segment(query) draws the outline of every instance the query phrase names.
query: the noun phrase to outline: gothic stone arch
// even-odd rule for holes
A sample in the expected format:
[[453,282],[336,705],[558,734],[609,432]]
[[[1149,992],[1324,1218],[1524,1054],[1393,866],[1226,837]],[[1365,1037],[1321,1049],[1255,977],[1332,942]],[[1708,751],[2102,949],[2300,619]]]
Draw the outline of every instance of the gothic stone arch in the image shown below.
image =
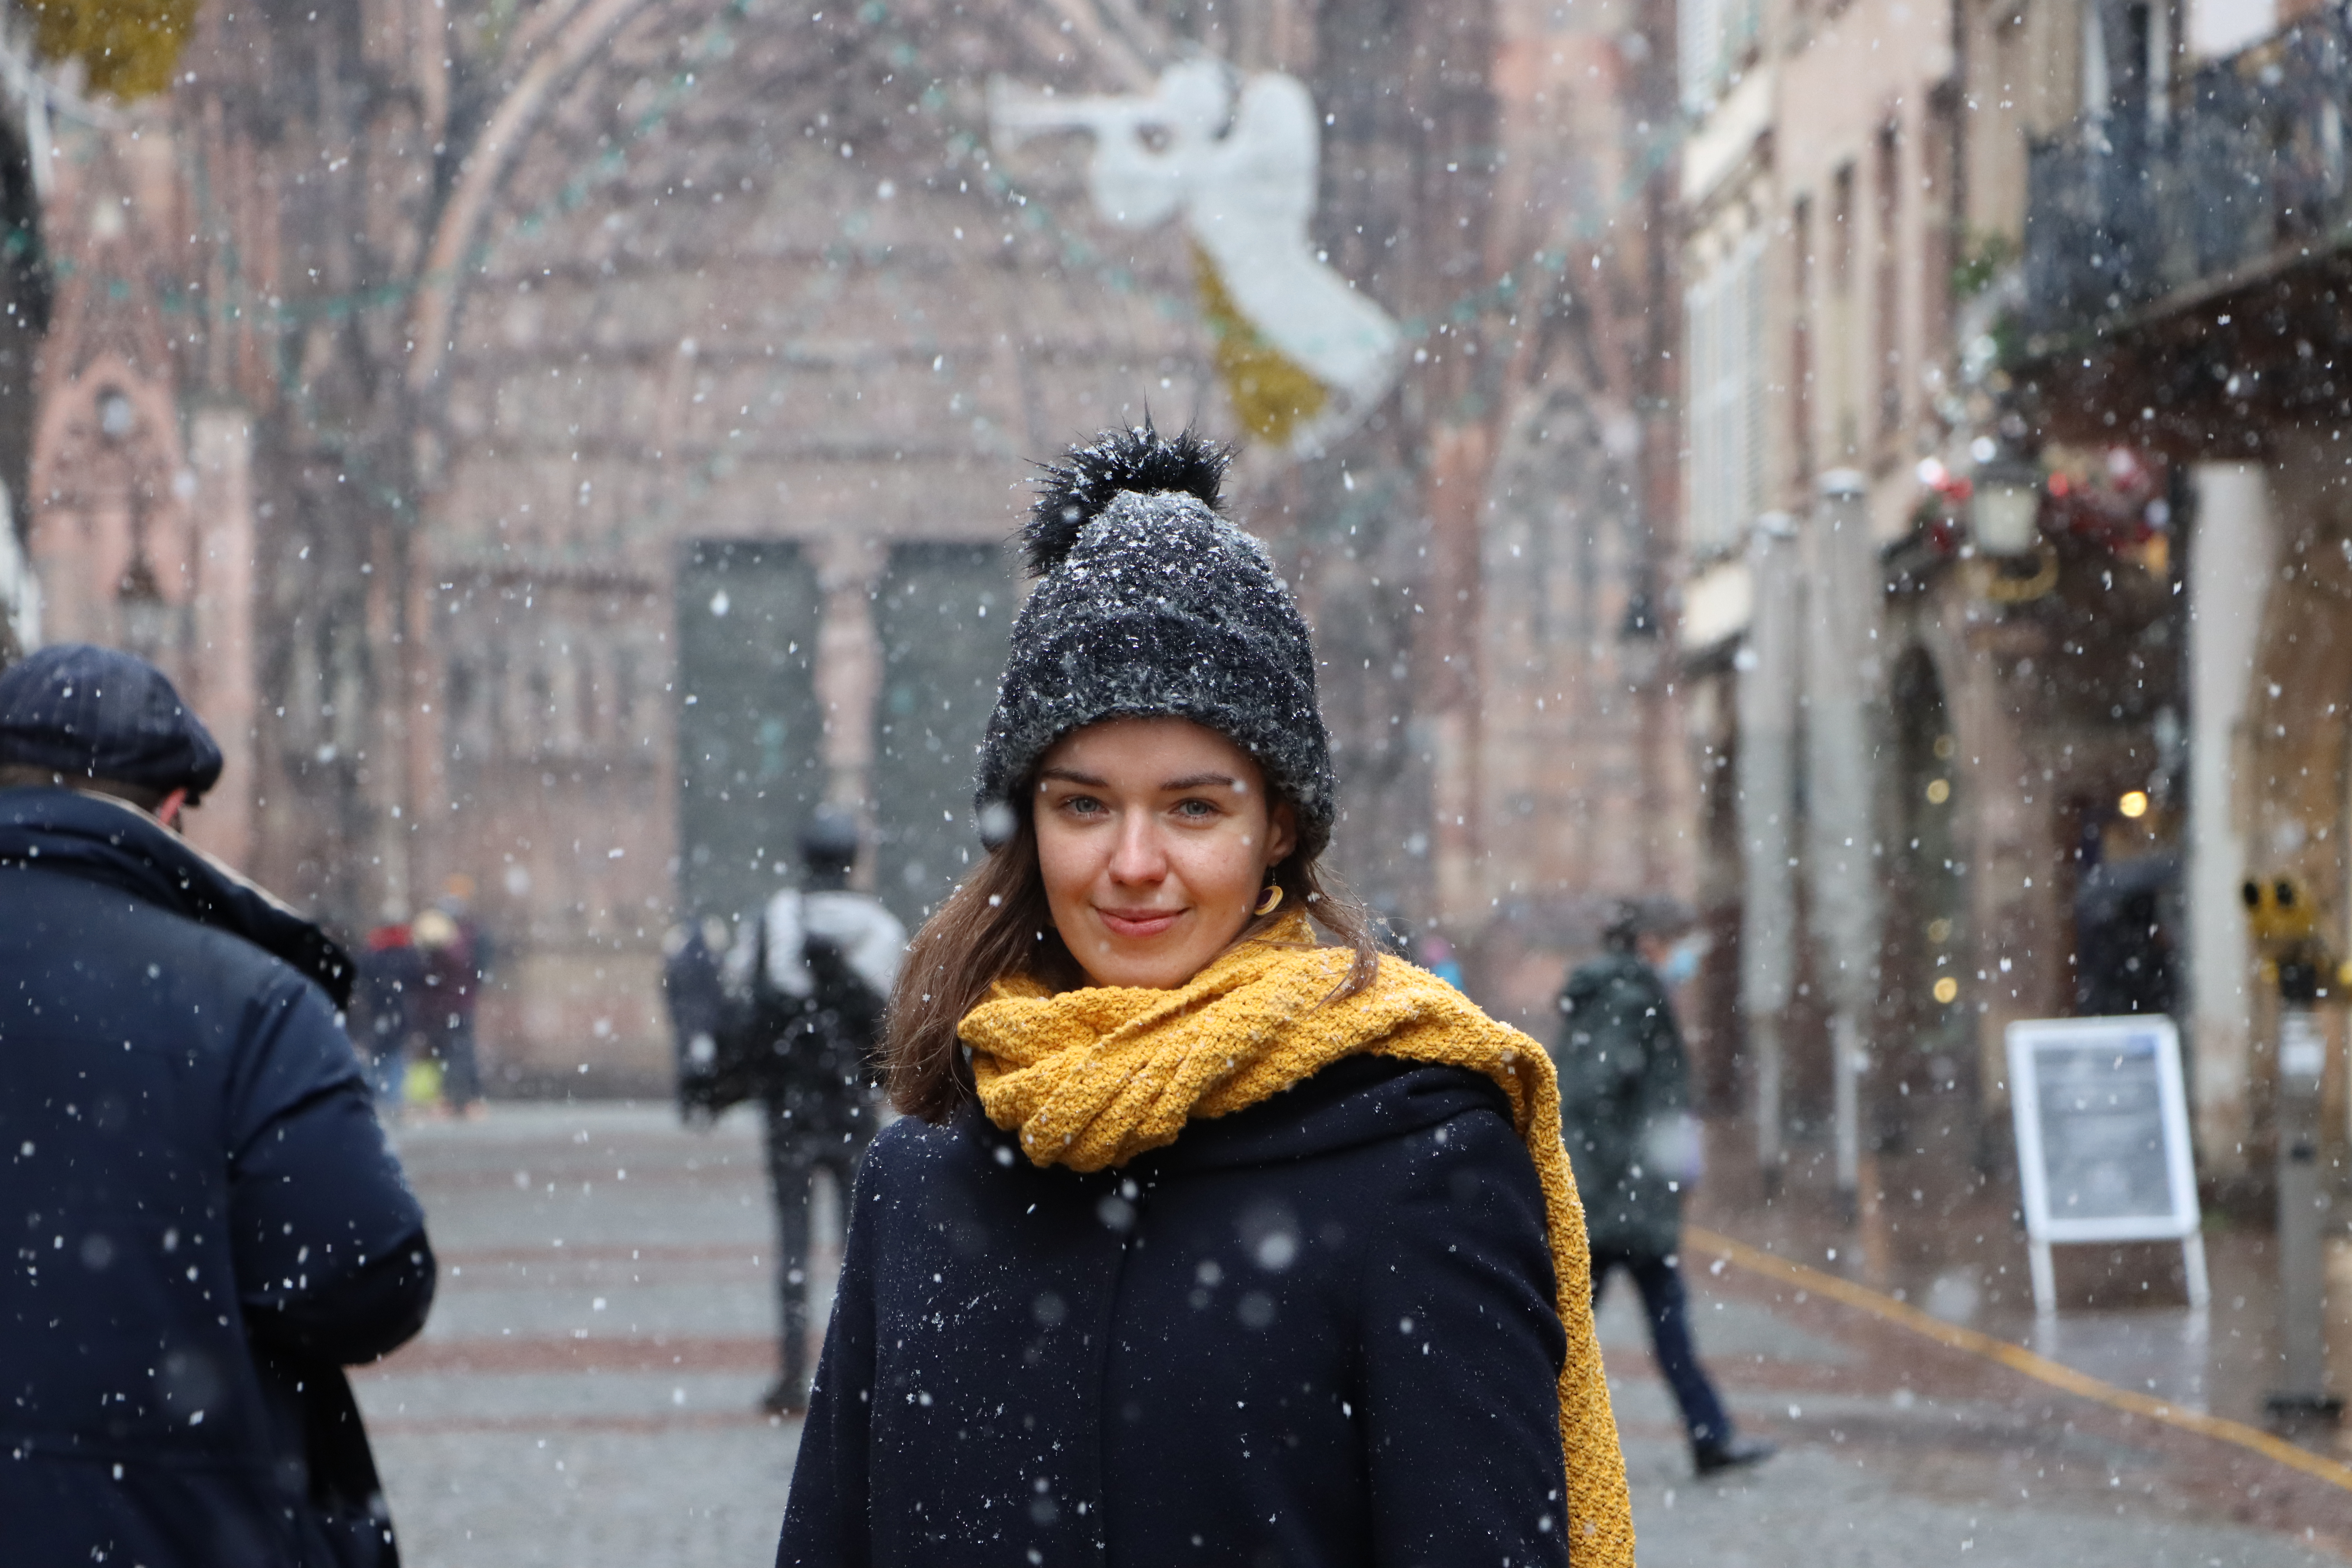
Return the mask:
[[[875,799],[878,700],[890,651],[877,622],[897,574],[961,544],[1013,602],[1010,561],[989,554],[1017,525],[1032,460],[1114,420],[1223,423],[1206,348],[1188,317],[1190,261],[1177,239],[1095,227],[1074,155],[1039,156],[1009,172],[988,153],[981,89],[992,71],[1087,87],[1074,66],[979,18],[811,63],[798,30],[749,26],[655,135],[630,139],[646,83],[674,73],[673,39],[635,33],[558,108],[514,174],[510,208],[456,316],[441,439],[448,464],[418,545],[419,706],[411,771],[421,795],[409,884],[426,897],[450,872],[471,872],[485,919],[510,956],[483,1032],[524,1078],[572,1071],[581,1060],[640,1081],[667,1070],[655,973],[679,861],[676,603],[680,565],[697,542],[789,545],[816,575],[811,678],[824,715],[818,787],[848,805]],[[969,803],[953,797],[927,808],[961,822]]]

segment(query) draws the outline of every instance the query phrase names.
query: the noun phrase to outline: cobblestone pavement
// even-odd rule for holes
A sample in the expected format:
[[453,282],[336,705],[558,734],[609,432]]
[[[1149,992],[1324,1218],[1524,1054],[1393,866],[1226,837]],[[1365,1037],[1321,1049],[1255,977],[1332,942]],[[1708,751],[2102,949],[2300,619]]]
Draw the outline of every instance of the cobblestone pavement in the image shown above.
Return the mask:
[[770,1223],[755,1124],[739,1114],[709,1131],[686,1131],[667,1108],[498,1106],[488,1121],[404,1127],[399,1150],[427,1210],[442,1266],[441,1292],[425,1334],[393,1358],[355,1379],[410,1568],[682,1568],[772,1563],[797,1433],[754,1408],[774,1365]]
[[[404,1128],[398,1142],[430,1213],[444,1267],[441,1298],[425,1336],[357,1381],[411,1568],[641,1568],[764,1564],[772,1560],[798,1432],[754,1410],[772,1364],[768,1221],[754,1127],[747,1118],[689,1132],[664,1108],[500,1106],[487,1122]],[[1939,1563],[2263,1568],[2352,1562],[2352,1494],[2252,1453],[2079,1400],[1794,1288],[1727,1268],[1692,1278],[1701,1346],[1744,1426],[1784,1444],[1782,1456],[1738,1481],[1695,1483],[1629,1288],[1614,1288],[1601,1321],[1633,1484],[1643,1563],[1866,1568]],[[2130,1332],[2099,1341],[2110,1362]]]

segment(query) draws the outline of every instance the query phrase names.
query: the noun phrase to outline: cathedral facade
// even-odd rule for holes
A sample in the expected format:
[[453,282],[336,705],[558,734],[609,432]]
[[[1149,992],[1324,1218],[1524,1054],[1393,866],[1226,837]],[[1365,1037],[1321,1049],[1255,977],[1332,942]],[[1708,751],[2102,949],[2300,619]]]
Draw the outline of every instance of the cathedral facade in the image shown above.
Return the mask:
[[1195,425],[1239,447],[1231,510],[1270,542],[1317,624],[1346,812],[1336,850],[1348,880],[1399,924],[1456,948],[1488,1000],[1539,1021],[1562,962],[1610,896],[1690,884],[1664,524],[1674,514],[1669,281],[1646,215],[1665,164],[1622,132],[1655,89],[1642,10],[1401,0],[1388,26],[1290,0],[1229,6],[919,3],[811,14],[741,0],[541,1],[495,37],[462,30],[431,5],[369,0],[310,16],[205,5],[169,92],[61,135],[49,224],[58,277],[23,535],[47,605],[42,636],[122,642],[163,661],[221,732],[234,770],[195,828],[205,844],[352,933],[454,894],[468,899],[499,953],[481,1029],[494,1075],[514,1087],[654,1086],[667,1070],[657,979],[662,932],[683,914],[740,910],[790,874],[793,837],[820,802],[858,810],[874,829],[864,879],[913,924],[977,854],[968,776],[1022,587],[1008,549],[1036,462],[1108,424]]

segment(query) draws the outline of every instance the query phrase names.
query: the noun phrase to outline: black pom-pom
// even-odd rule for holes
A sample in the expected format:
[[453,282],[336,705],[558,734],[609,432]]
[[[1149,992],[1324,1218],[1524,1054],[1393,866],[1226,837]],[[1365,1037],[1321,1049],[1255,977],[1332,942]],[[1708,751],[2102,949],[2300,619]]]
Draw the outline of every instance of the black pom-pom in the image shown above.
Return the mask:
[[1105,433],[1092,442],[1072,447],[1063,464],[1046,467],[1024,536],[1028,569],[1035,576],[1044,576],[1066,556],[1083,528],[1122,492],[1192,494],[1213,510],[1218,508],[1221,482],[1231,458],[1230,450],[1189,430],[1173,437],[1161,437],[1148,422],[1140,427]]

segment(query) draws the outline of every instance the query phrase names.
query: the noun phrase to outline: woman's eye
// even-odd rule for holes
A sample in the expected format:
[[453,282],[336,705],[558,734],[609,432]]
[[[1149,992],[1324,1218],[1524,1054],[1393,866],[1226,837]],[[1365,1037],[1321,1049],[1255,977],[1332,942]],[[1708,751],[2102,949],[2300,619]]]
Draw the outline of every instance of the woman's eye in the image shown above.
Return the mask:
[[1101,803],[1096,797],[1078,795],[1066,798],[1062,808],[1075,815],[1091,815],[1098,813],[1102,810]]
[[1178,815],[1190,820],[1205,820],[1217,816],[1216,808],[1210,803],[1197,798],[1179,803],[1175,809]]

